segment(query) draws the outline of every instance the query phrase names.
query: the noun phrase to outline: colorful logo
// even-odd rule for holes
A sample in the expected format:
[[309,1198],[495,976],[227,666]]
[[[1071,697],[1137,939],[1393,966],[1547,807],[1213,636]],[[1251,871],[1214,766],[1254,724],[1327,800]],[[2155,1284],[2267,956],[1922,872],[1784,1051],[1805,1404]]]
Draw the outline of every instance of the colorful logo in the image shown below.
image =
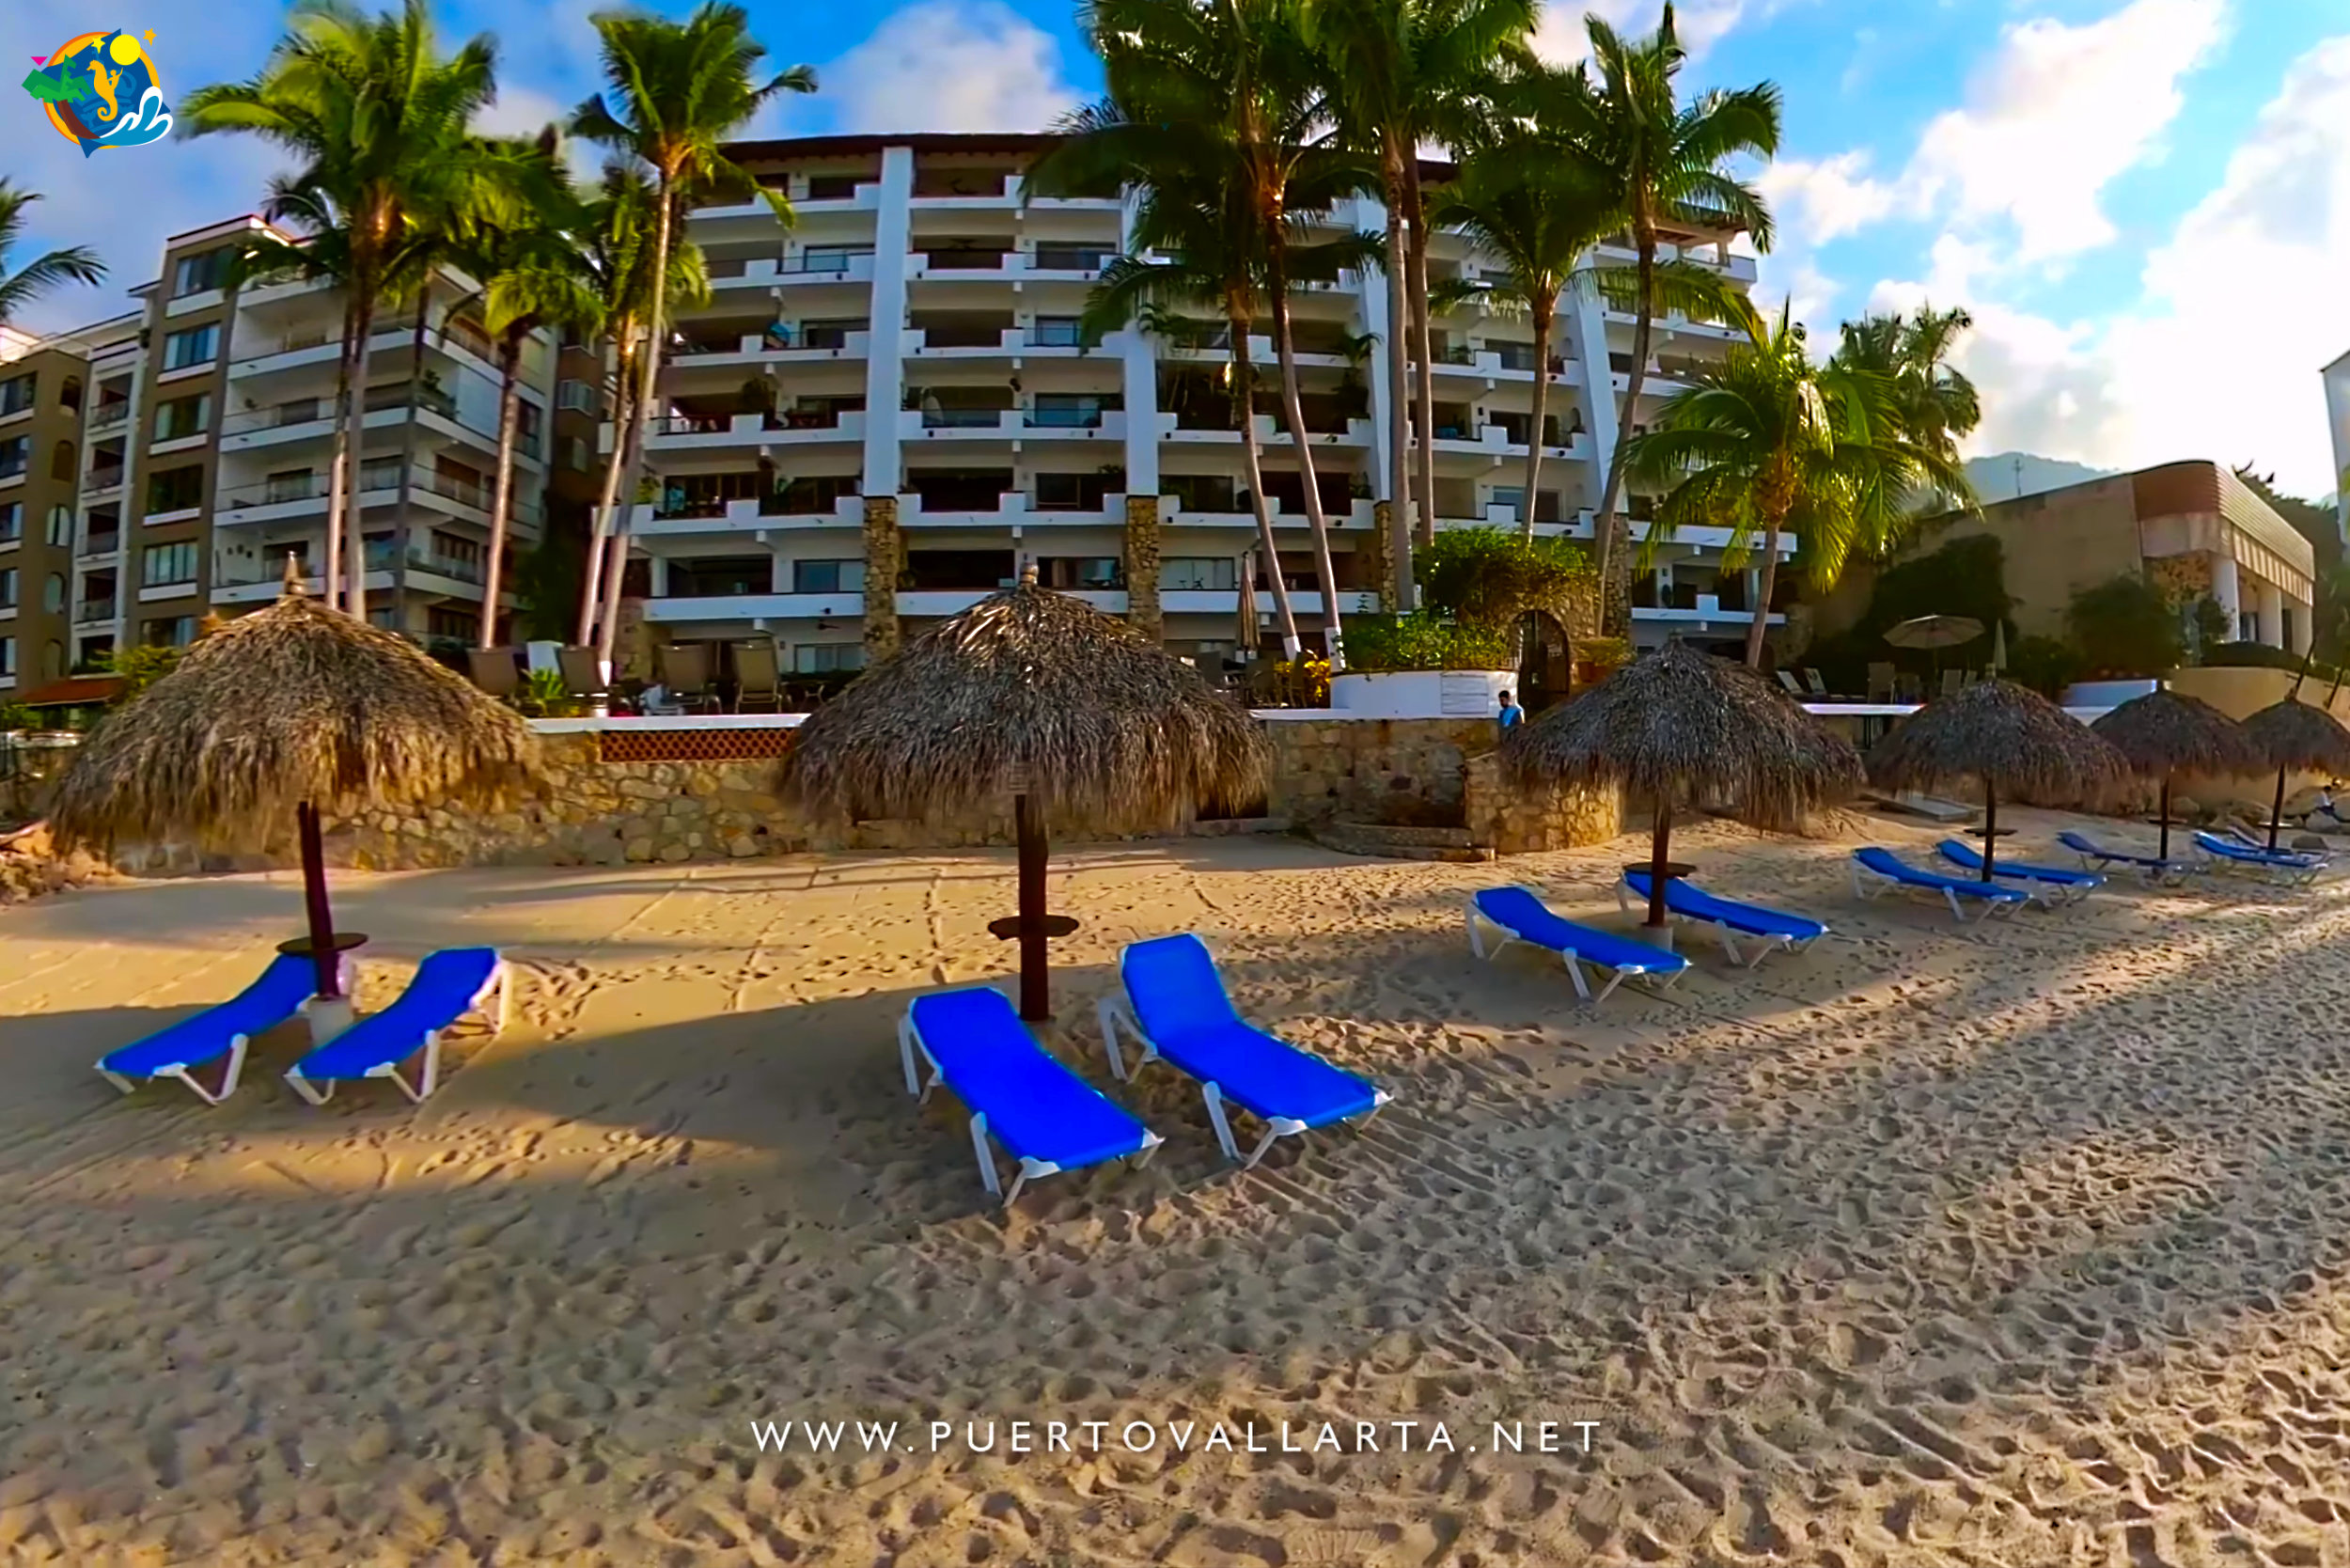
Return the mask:
[[[33,57],[36,69],[23,81],[25,90],[41,104],[51,124],[87,156],[99,149],[144,145],[168,135],[174,122],[159,87],[152,59],[130,32],[114,31],[85,34],[70,40],[52,55]],[[149,30],[143,37],[151,43],[155,34]]]

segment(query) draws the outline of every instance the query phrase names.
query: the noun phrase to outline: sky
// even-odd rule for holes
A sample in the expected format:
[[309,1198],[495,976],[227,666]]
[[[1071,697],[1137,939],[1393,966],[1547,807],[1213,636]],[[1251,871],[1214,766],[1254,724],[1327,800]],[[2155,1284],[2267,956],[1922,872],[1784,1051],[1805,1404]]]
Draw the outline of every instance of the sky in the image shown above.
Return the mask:
[[[2350,0],[1682,0],[1688,91],[1774,81],[1785,95],[1784,133],[1777,160],[1747,171],[1771,199],[1778,232],[1761,267],[1760,301],[1791,304],[1822,341],[1856,315],[1922,304],[1965,306],[1976,321],[1957,358],[1982,390],[1985,416],[1972,451],[2023,450],[2116,469],[2196,457],[2273,470],[2281,488],[2315,498],[2336,489],[2318,370],[2350,349]],[[1039,128],[1092,93],[1099,80],[1067,0],[837,0],[823,6],[749,0],[755,29],[781,63],[814,64],[822,90],[773,107],[759,133]],[[30,98],[0,88],[0,116],[16,115],[4,173],[43,196],[15,264],[55,243],[95,245],[112,271],[106,286],[66,290],[28,315],[26,325],[56,328],[128,308],[121,290],[149,277],[164,237],[257,207],[275,159],[243,138],[180,139],[89,160],[46,128]],[[150,29],[165,93],[254,72],[282,28],[280,0],[133,0],[102,18],[86,0],[8,0],[0,7],[0,59],[41,55],[96,24]],[[451,39],[487,30],[500,41],[502,86],[494,129],[538,129],[598,86],[592,14],[609,0],[433,0]],[[1556,59],[1580,54],[1587,8],[1629,30],[1653,27],[1659,0],[1585,0],[1546,9],[1537,43]]]

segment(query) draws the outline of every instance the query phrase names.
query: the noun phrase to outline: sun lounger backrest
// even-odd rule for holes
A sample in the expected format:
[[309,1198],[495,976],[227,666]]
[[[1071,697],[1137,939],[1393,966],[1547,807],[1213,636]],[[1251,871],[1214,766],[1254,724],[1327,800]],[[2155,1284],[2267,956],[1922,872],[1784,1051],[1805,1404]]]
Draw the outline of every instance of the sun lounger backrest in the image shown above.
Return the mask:
[[495,970],[499,956],[495,949],[478,947],[440,949],[427,956],[402,994],[381,1013],[371,1015],[371,1019],[399,1019],[422,1030],[443,1028],[464,1013]]
[[991,987],[966,987],[916,996],[909,1011],[923,1046],[950,1090],[973,1110],[985,1113],[991,1132],[1016,1154],[1067,1162],[1079,1152],[1089,1159],[1105,1157],[1097,1151],[1115,1146],[1120,1152],[1141,1147],[1145,1135],[1138,1121],[1042,1048],[1006,996]]
[[1195,934],[1183,933],[1128,946],[1120,957],[1121,977],[1145,1034],[1163,1043],[1240,1021],[1205,944]]

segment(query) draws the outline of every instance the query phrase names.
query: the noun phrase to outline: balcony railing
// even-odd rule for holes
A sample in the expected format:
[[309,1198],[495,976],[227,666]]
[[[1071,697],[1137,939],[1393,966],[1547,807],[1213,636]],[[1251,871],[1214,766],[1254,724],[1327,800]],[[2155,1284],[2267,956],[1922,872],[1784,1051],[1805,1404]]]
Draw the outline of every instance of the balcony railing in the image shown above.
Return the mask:
[[1097,429],[1102,426],[1104,410],[1097,407],[1046,407],[1031,409],[1026,413],[1025,423],[1031,428],[1068,429]]
[[98,557],[116,553],[119,548],[120,534],[117,532],[89,535],[81,549],[80,557],[86,559]]
[[93,434],[123,425],[130,418],[131,403],[125,400],[112,403],[102,404],[90,414],[86,429]]
[[1009,409],[982,408],[927,408],[922,411],[922,423],[925,429],[979,429],[998,427]]
[[83,487],[86,494],[96,494],[118,488],[124,482],[125,467],[120,465],[90,469]]
[[923,259],[929,271],[1001,271],[1006,265],[1006,258],[1017,253],[1009,250],[941,249],[917,252]]
[[650,434],[666,436],[726,433],[730,428],[731,416],[725,415],[697,415],[675,413],[652,419]]
[[115,598],[86,600],[77,605],[74,623],[82,624],[113,619],[118,612]]
[[782,410],[767,414],[762,420],[762,428],[768,431],[838,429],[840,423],[840,412],[835,408]]

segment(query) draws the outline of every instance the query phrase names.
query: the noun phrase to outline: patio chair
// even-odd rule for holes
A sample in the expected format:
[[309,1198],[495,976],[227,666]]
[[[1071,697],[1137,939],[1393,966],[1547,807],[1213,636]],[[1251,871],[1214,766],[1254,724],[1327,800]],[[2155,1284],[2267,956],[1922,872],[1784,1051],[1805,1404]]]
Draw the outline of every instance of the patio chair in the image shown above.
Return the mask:
[[563,680],[566,697],[575,700],[609,700],[612,688],[602,673],[601,663],[594,649],[583,646],[564,646],[557,650],[557,666]]
[[1804,689],[1794,672],[1781,668],[1774,672],[1778,683],[1791,695],[1800,699],[1805,694]]
[[[2032,901],[2052,908],[2080,901],[2106,882],[2103,875],[2093,871],[2005,860],[1994,860],[1992,879],[2021,885]],[[1958,839],[1944,839],[1936,843],[1936,853],[1948,863],[1979,876],[1984,864],[1979,852]]]
[[1896,668],[1891,663],[1871,663],[1867,667],[1867,699],[1872,703],[1888,703],[1894,700],[1896,692]]
[[666,692],[668,703],[681,712],[716,712],[721,706],[712,687],[710,650],[708,644],[693,642],[661,645],[658,653],[659,679]]
[[483,692],[502,701],[512,702],[517,700],[521,690],[521,672],[515,648],[468,649],[466,655],[469,677]]
[[1919,869],[1904,862],[1881,846],[1868,846],[1852,852],[1852,878],[1855,896],[1862,900],[1872,900],[1890,890],[1903,889],[1935,894],[1945,900],[1958,923],[1966,921],[1961,900],[1975,901],[1982,906],[1982,918],[2003,912],[2011,914],[2032,901],[2022,889],[1976,878],[1960,879]]
[[[1665,906],[1679,918],[1715,927],[1730,961],[1753,968],[1774,950],[1800,952],[1829,932],[1825,922],[1778,910],[1715,896],[1679,878],[1667,878]],[[1619,908],[1630,912],[1626,892],[1644,902],[1648,900],[1654,885],[1650,871],[1627,870],[1617,887]],[[1735,942],[1741,935],[1758,943],[1751,958],[1743,957]]]
[[731,648],[738,686],[736,708],[738,713],[780,712],[784,709],[779,654],[776,643],[767,637],[734,641]]
[[[512,990],[511,974],[495,949],[477,947],[440,949],[427,956],[404,992],[382,1011],[366,1016],[307,1054],[285,1074],[286,1081],[313,1105],[323,1105],[339,1083],[388,1077],[412,1102],[422,1103],[438,1085],[441,1034],[469,1014],[478,1013],[491,1022],[494,1036],[503,1031],[509,1018]],[[400,1068],[411,1059],[419,1064],[414,1083],[400,1074]]]
[[1821,672],[1816,667],[1806,666],[1800,671],[1811,697],[1824,699],[1829,698],[1831,694]]
[[[1490,960],[1512,940],[1559,954],[1580,998],[1592,1002],[1604,1001],[1626,978],[1640,977],[1661,991],[1668,988],[1688,968],[1688,959],[1677,953],[1568,920],[1548,908],[1533,889],[1520,885],[1480,890],[1470,898],[1466,910],[1467,939],[1476,957]],[[1594,996],[1583,973],[1584,964],[1612,976]],[[1485,935],[1488,931],[1499,937],[1489,949]]]
[[1941,670],[1939,687],[1939,695],[1943,697],[1952,697],[1958,695],[1964,688],[1964,672],[1958,668]]
[[[230,1000],[218,1003],[110,1053],[96,1063],[97,1070],[121,1092],[132,1093],[140,1082],[177,1078],[207,1105],[218,1105],[236,1090],[251,1039],[299,1015],[316,990],[316,964],[309,956],[278,955],[258,980]],[[209,1090],[196,1075],[196,1070],[221,1062],[219,1080]],[[343,987],[348,995],[355,967],[346,953],[339,962]]]

